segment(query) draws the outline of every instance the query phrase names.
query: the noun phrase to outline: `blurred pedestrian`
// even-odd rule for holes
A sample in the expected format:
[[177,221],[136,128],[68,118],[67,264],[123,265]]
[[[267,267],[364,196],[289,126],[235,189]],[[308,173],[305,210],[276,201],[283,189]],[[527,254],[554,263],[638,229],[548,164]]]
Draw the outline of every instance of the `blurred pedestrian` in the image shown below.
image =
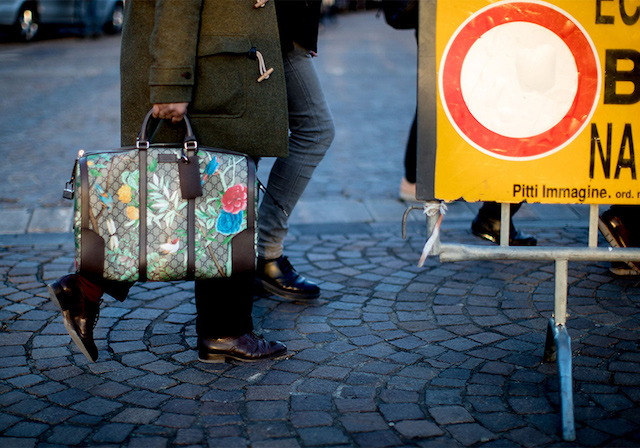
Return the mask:
[[82,0],[84,8],[83,22],[84,24],[84,37],[98,38],[102,33],[102,28],[98,14],[98,0]]

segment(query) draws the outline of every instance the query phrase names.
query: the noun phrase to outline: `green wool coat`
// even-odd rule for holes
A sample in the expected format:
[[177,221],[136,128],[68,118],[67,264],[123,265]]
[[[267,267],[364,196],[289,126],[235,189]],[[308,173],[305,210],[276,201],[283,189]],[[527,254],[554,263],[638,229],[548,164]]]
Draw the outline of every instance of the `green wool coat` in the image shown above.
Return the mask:
[[[188,115],[199,143],[203,145],[238,151],[254,156],[286,156],[288,148],[288,121],[285,82],[274,1],[269,1],[264,8],[254,8],[255,0],[126,0],[125,5],[125,19],[122,36],[121,60],[121,141],[126,146],[134,144],[144,117],[155,103],[189,102]],[[183,125],[175,126],[164,120],[154,138],[154,142],[182,141]],[[256,50],[263,55],[267,70],[272,67],[275,72],[267,79],[258,83],[260,73]]]

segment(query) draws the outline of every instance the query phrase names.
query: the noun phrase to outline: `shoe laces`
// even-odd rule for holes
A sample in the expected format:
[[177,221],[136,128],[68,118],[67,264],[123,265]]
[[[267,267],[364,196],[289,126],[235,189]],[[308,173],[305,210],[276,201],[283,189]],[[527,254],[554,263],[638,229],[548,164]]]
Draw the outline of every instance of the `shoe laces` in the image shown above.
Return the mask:
[[94,303],[97,308],[97,310],[91,326],[92,326],[92,331],[95,329],[100,316],[101,306],[103,302],[103,298],[100,298],[98,302],[94,302],[87,300],[89,299],[84,299],[87,303],[86,302],[85,305],[85,309],[88,303],[92,303],[93,305]]
[[263,335],[259,334],[254,331],[251,331],[248,336],[257,341],[263,340],[264,339]]
[[281,271],[285,274],[287,274],[293,271],[295,271],[292,265],[286,256],[282,256],[278,264],[279,264]]

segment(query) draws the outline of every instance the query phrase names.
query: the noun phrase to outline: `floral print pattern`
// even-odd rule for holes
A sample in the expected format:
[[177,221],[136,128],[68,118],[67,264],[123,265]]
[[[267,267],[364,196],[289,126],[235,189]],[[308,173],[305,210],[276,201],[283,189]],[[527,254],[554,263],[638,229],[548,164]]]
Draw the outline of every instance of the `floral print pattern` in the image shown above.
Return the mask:
[[[135,281],[139,279],[140,211],[140,175],[138,167],[138,149],[86,154],[89,179],[90,208],[89,213],[91,228],[103,238],[105,246],[104,278],[121,281]],[[249,180],[247,158],[243,155],[222,153],[200,149],[198,155],[203,196],[195,199],[195,244],[196,278],[228,277],[232,271],[232,238],[247,228],[248,186]],[[146,259],[148,280],[165,281],[184,278],[187,272],[188,253],[186,244],[188,240],[188,201],[181,198],[177,162],[181,152],[180,148],[152,148],[147,153],[146,230],[147,238]],[[80,200],[82,188],[79,171],[76,175],[76,194],[74,219],[76,235],[76,256],[79,261],[81,216]],[[175,162],[159,161],[158,153],[163,154],[164,160],[171,159],[170,154],[175,155]]]

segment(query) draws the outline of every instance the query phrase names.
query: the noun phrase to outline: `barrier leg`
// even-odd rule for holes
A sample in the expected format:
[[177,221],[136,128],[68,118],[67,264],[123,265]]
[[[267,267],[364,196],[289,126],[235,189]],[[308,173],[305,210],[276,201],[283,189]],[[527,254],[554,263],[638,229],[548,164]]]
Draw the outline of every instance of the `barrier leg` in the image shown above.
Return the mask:
[[574,441],[576,437],[575,428],[573,399],[572,380],[572,367],[571,342],[565,325],[554,325],[554,338],[556,343],[557,353],[557,363],[560,386],[560,396],[562,424],[562,433],[564,441]]
[[543,356],[543,363],[551,363],[556,361],[557,354],[554,333],[554,326],[555,326],[553,318],[551,318],[548,323],[547,330],[544,353]]
[[564,259],[556,259],[555,282],[555,296],[554,317],[550,323],[550,327],[553,333],[556,349],[557,364],[560,387],[560,396],[563,440],[567,441],[575,441],[575,428],[573,398],[572,373],[572,362],[571,341],[566,327],[568,260]]

